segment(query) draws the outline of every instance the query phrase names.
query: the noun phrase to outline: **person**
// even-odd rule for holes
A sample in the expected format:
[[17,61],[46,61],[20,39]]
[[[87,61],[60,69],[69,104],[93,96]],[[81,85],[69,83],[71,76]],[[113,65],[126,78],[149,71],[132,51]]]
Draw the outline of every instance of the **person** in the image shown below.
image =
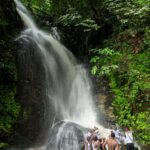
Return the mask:
[[119,128],[118,130],[116,126],[111,126],[111,133],[112,131],[115,135],[115,137],[119,147],[118,149],[121,149],[121,146],[122,148],[125,142],[124,141],[124,137],[119,130]]
[[103,147],[103,150],[105,150],[105,146],[107,143],[108,149],[109,150],[114,150],[118,149],[118,144],[115,138],[115,134],[112,132],[111,131],[110,137],[107,141],[106,139],[106,143],[105,141],[102,147]]
[[92,136],[94,132],[93,129],[90,129],[88,133],[87,132],[87,136],[91,137]]
[[133,138],[133,134],[131,133],[134,133],[130,130],[128,129],[130,128],[126,128],[125,131],[125,137],[126,149],[129,150],[134,150]]
[[98,129],[97,128],[94,132],[94,133],[99,140],[101,137],[100,133]]
[[100,144],[96,135],[95,134],[92,138],[92,140],[93,150],[99,150],[100,146]]
[[85,146],[85,150],[98,150],[96,149],[98,145],[97,144],[97,137],[95,131],[99,128],[95,127],[91,129],[90,129],[86,136]]
[[115,135],[117,142],[119,146],[119,148],[120,150],[123,145],[123,140],[124,140],[123,136],[119,130],[117,130],[119,129],[115,130]]
[[100,147],[100,150],[107,150],[106,146],[103,146],[106,141],[105,137],[104,139],[103,137],[102,139]]
[[93,148],[92,141],[90,136],[87,136],[85,144],[85,150],[93,150]]

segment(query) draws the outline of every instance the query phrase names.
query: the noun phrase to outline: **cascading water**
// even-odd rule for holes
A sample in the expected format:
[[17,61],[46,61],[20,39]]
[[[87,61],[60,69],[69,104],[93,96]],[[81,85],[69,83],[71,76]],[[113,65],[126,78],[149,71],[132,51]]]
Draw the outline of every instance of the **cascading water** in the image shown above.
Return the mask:
[[[43,149],[48,150],[80,150],[83,145],[84,136],[85,128],[90,127],[96,124],[96,114],[94,110],[93,98],[91,91],[91,85],[87,75],[87,73],[83,66],[78,64],[71,52],[70,52],[61,44],[48,33],[41,31],[35,24],[31,18],[29,13],[25,7],[19,1],[15,0],[17,10],[27,28],[25,31],[23,31],[18,40],[23,42],[27,47],[29,43],[36,50],[39,58],[40,58],[43,68],[45,77],[43,78],[45,84],[42,91],[44,91],[47,99],[45,111],[45,116],[46,120],[52,120],[53,124],[46,128],[47,135],[45,144]],[[53,116],[48,117],[52,112]],[[29,57],[26,53],[24,57]]]

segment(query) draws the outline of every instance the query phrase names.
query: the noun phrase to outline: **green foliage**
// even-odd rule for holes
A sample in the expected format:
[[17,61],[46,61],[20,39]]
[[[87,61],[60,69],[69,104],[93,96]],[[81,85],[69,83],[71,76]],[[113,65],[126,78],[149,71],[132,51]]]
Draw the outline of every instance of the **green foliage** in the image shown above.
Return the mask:
[[39,0],[31,0],[33,1],[29,0],[23,0],[22,2],[29,8],[33,10],[35,14],[36,12],[36,14],[43,13],[49,13],[51,9],[51,1],[49,0],[41,0],[43,1]]
[[89,31],[93,30],[97,31],[100,27],[100,26],[96,24],[94,20],[90,19],[86,19],[84,20],[75,26],[79,26],[83,27],[83,31],[85,32],[89,32]]
[[[117,52],[115,52],[115,51],[108,48],[103,48],[105,49],[91,49],[90,51],[94,52],[95,54],[99,54],[97,55],[92,57],[90,61],[92,63],[94,63],[98,66],[93,65],[95,66],[93,66],[91,71],[94,76],[96,73],[100,75],[107,75],[111,73],[112,72],[113,72],[118,69],[118,65],[116,64],[111,64],[111,60],[113,56],[114,57],[121,55]],[[101,67],[101,70],[97,69],[96,70],[94,69],[98,67],[97,66]],[[109,62],[109,65],[106,65],[103,63],[108,62]],[[106,59],[103,59],[104,58]]]
[[66,14],[66,10],[70,9],[71,8],[75,8],[76,10],[81,12],[82,16],[85,15],[86,17],[89,13],[88,5],[87,0],[71,0],[73,1],[65,0],[66,1],[58,0],[51,0],[51,13],[54,13],[56,17],[58,17],[62,15]]
[[74,26],[82,20],[82,16],[76,11],[74,10],[76,9],[71,8],[69,10],[68,8],[67,14],[60,16],[58,20],[58,23],[62,23],[64,27],[65,26],[69,26],[74,25]]
[[19,104],[15,102],[15,91],[14,91],[7,89],[3,90],[5,89],[0,89],[0,101],[1,99],[0,106],[0,114],[2,115],[0,119],[0,132],[7,133],[9,133],[11,129],[13,124],[16,120],[19,114],[20,108]]
[[150,51],[149,42],[150,44],[150,28],[148,27],[145,28],[145,33],[143,39],[143,44],[141,46],[143,50],[147,49],[145,50]]
[[97,66],[93,66],[91,71],[92,75],[96,75],[96,74],[98,70]]
[[64,15],[59,17],[58,22],[59,24],[60,22],[63,26],[67,26],[67,27],[71,26],[75,28],[78,27],[80,27],[83,32],[88,32],[93,30],[96,31],[100,28],[95,22],[95,21],[90,18],[88,18],[84,19],[75,9],[71,8],[69,8],[67,12],[68,13]]
[[113,52],[115,51],[108,48],[103,48],[105,49],[91,49],[92,53],[93,52],[101,55],[110,56],[118,54],[119,53]]
[[0,22],[0,26],[3,27],[9,24],[5,21],[7,20],[1,20]]
[[[88,17],[83,17],[77,10],[73,8],[69,8],[64,15],[62,15],[55,20],[55,25],[59,27],[63,33],[64,38],[63,40],[67,47],[69,47],[73,48],[73,51],[77,51],[76,52],[81,54],[86,53],[88,52],[87,48],[89,43],[89,38],[91,35],[91,33],[96,33],[100,28],[100,27],[92,18]],[[80,51],[80,49],[84,49],[84,51]],[[76,48],[77,46],[78,48],[78,49]]]
[[137,0],[136,3],[142,6],[146,6],[144,5],[150,6],[150,0]]
[[[150,65],[150,53],[147,51],[139,53],[135,55],[129,53],[129,50],[124,50],[121,43],[120,43],[122,51],[116,51],[107,47],[102,49],[93,49],[91,50],[94,54],[90,62],[94,65],[91,71],[93,75],[103,76],[108,77],[109,85],[115,96],[113,103],[114,108],[115,107],[118,123],[122,126],[129,126],[135,130],[137,138],[140,142],[145,143],[149,143],[149,139],[150,135],[149,133],[150,123],[150,116],[148,104],[150,103],[150,73],[149,69]],[[115,43],[114,41],[114,47],[116,47]],[[150,43],[146,43],[146,44],[150,45]],[[145,45],[144,41],[142,44]],[[111,46],[112,48],[112,43]]]
[[[1,56],[0,61],[0,77],[1,75],[0,81],[1,85],[5,85],[7,88],[7,85],[11,87],[14,87],[14,84],[17,79],[16,72],[16,68],[13,58],[12,53],[11,55],[9,51],[5,56]],[[6,47],[6,42],[1,43],[2,45],[5,44],[4,47],[5,45]],[[10,82],[12,83],[9,83]]]
[[[8,145],[7,141],[2,138],[10,135],[13,130],[13,126],[16,121],[18,116],[19,116],[20,110],[20,106],[15,100],[16,90],[16,86],[15,88],[17,78],[16,71],[16,67],[14,62],[14,58],[12,54],[12,51],[8,50],[9,51],[5,51],[0,57],[0,97],[0,115],[1,113],[0,121],[0,136],[2,137],[0,141],[0,147],[7,147]],[[8,48],[8,46],[6,42],[2,40],[0,43],[0,47],[4,49]]]
[[9,145],[7,143],[1,142],[0,143],[0,148],[5,148]]
[[127,1],[117,0],[106,0],[105,3],[108,9],[111,13],[115,15],[120,24],[120,29],[125,28],[141,28],[149,19],[150,8],[149,6],[150,2],[146,3],[146,1],[131,1],[133,0],[126,2]]
[[5,17],[4,12],[3,13],[1,6],[0,9],[0,19],[1,17],[0,22],[0,27],[4,27],[9,24],[8,23],[8,22]]

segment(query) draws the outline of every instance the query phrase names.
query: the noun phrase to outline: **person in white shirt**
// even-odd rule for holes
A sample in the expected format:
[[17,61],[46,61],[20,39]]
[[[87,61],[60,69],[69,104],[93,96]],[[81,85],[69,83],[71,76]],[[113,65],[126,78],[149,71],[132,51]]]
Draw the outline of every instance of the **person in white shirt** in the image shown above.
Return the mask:
[[93,150],[93,148],[92,141],[90,136],[87,136],[85,143],[85,150]]
[[130,131],[127,127],[125,130],[125,141],[127,150],[134,150],[133,138],[133,134],[132,133],[134,132]]

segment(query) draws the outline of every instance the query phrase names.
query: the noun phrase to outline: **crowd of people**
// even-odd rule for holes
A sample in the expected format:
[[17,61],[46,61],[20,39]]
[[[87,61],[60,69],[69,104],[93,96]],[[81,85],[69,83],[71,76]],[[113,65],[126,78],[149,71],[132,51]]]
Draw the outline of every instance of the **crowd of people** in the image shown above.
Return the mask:
[[108,135],[107,139],[101,136],[99,129],[96,127],[92,128],[94,129],[90,129],[90,130],[86,136],[85,145],[85,150],[124,150],[134,150],[134,143],[132,131],[127,128],[126,128],[124,133],[122,133],[116,128],[112,127],[110,130],[109,137]]

